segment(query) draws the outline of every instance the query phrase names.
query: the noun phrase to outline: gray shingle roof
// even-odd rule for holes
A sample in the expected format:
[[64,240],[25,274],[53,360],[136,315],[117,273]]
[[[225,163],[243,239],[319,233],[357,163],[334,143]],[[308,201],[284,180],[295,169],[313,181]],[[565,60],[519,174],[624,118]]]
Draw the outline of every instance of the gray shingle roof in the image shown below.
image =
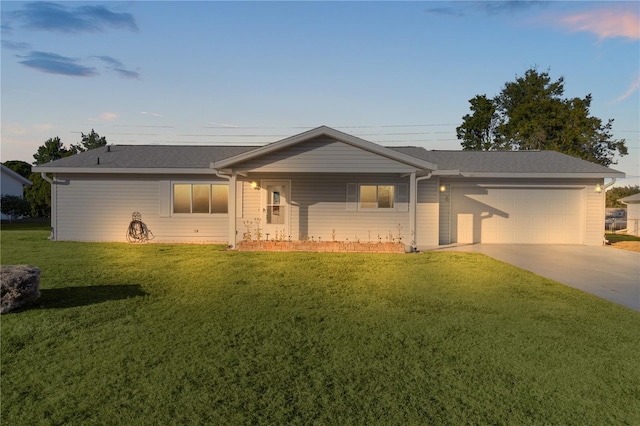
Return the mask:
[[[243,153],[256,148],[251,146],[185,146],[163,145],[112,145],[107,152],[107,147],[99,148],[51,162],[44,165],[48,167],[79,168],[184,168],[209,168],[211,163]],[[100,161],[98,167],[98,157]]]
[[466,172],[525,173],[610,173],[616,171],[606,167],[554,151],[430,151],[416,147],[393,147],[394,150],[437,164],[439,170],[458,170]]
[[[186,146],[164,145],[113,145],[108,148],[104,147],[85,152],[48,163],[41,167],[50,168],[79,169],[79,168],[96,170],[105,169],[198,169],[209,168],[211,163],[233,157],[257,148],[256,146]],[[431,151],[418,147],[387,147],[393,150],[430,163],[436,164],[439,170],[458,170],[464,173],[559,173],[563,174],[578,173],[600,173],[609,174],[618,172],[609,168],[553,151]]]

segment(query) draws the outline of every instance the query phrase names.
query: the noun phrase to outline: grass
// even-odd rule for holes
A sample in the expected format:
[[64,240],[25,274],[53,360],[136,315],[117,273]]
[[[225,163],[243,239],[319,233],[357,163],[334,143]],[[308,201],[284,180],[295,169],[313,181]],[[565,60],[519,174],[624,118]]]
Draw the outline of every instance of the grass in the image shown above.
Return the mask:
[[637,237],[633,235],[621,234],[610,233],[606,233],[604,237],[612,243],[614,243],[626,241],[640,241],[640,237]]
[[42,269],[42,297],[34,308],[1,316],[1,421],[3,425],[72,424],[581,424],[640,424],[640,314],[478,254],[448,253],[393,255],[229,252],[209,245],[142,245],[60,242],[47,242],[48,229],[2,227],[2,264],[34,264]]

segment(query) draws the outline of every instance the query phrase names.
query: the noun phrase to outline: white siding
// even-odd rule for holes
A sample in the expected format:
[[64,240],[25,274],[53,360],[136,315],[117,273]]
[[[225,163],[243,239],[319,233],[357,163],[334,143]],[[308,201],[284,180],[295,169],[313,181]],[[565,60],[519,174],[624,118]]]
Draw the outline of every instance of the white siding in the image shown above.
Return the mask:
[[319,173],[369,173],[373,171],[380,173],[407,173],[415,170],[416,168],[345,143],[325,138],[318,138],[292,146],[234,166],[235,169],[253,172]]
[[[357,176],[346,174],[336,175],[290,174],[271,174],[266,177],[270,180],[286,180],[291,182],[290,192],[291,196],[291,220],[289,233],[293,241],[307,238],[316,240],[331,241],[334,229],[336,241],[377,241],[379,235],[384,243],[390,233],[397,238],[399,232],[404,243],[410,244],[409,225],[409,212],[393,210],[389,211],[349,211],[347,203],[347,184],[352,183],[389,184],[408,183],[408,178],[400,178],[396,175],[382,175],[378,176],[362,175]],[[264,189],[254,190],[245,185],[244,212],[244,221],[252,221],[251,226],[255,232],[255,219],[261,215],[260,194]],[[247,230],[244,222],[238,222],[238,235],[242,236]],[[252,175],[249,180],[261,180],[259,175]],[[401,228],[398,232],[398,224]]]
[[627,206],[627,234],[638,236],[640,236],[640,203],[628,203]]
[[585,242],[586,245],[602,245],[604,241],[605,223],[605,190],[600,193],[595,192],[594,188],[598,183],[602,186],[604,182],[601,178],[600,180],[593,180],[588,183],[586,189]]
[[17,180],[12,176],[2,170],[1,179],[1,195],[11,195],[23,197],[23,187],[22,183]]
[[123,176],[69,176],[57,176],[66,183],[55,185],[56,193],[56,211],[55,220],[52,224],[55,228],[56,240],[101,241],[126,241],[126,234],[133,212],[140,212],[143,221],[155,236],[153,242],[228,242],[228,218],[227,214],[215,215],[172,215],[163,218],[161,212],[164,199],[167,195],[162,181],[199,182],[221,181],[215,177],[201,176],[197,178],[189,177],[182,177],[171,179],[167,176],[157,177]]
[[[17,180],[12,176],[2,170],[0,183],[1,187],[1,191],[0,195],[10,195],[22,197],[23,195],[23,187],[22,183]],[[8,219],[9,217],[3,214],[1,214],[2,219]]]
[[438,220],[438,214],[439,208],[438,203],[437,180],[433,178],[431,179],[419,181],[417,185],[416,225],[416,230],[415,243],[417,248],[438,246],[438,238],[439,227]]
[[[438,220],[439,224],[439,244],[444,245],[451,244],[452,241],[451,236],[451,185],[443,182],[438,185],[438,191],[439,207],[438,212],[439,216]],[[440,191],[440,185],[444,186],[444,191]]]

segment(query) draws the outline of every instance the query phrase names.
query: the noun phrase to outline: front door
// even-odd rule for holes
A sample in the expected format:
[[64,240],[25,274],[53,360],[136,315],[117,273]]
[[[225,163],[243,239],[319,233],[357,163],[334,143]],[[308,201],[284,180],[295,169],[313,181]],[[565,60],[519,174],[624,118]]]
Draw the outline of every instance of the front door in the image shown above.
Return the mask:
[[265,240],[286,240],[290,239],[289,220],[290,211],[289,206],[289,181],[262,181],[263,194],[262,199],[262,214],[263,234],[262,238]]

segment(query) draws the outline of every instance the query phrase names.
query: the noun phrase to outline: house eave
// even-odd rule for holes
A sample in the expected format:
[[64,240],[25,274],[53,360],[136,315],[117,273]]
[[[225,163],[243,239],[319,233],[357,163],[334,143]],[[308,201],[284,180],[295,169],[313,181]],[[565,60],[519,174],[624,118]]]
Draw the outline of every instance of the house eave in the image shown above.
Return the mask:
[[556,179],[560,178],[564,179],[571,178],[621,178],[625,177],[625,173],[613,172],[607,173],[528,173],[506,172],[505,173],[495,172],[461,172],[459,176],[467,178],[556,178]]
[[33,169],[34,171],[39,172],[65,174],[179,174],[183,175],[185,174],[200,175],[204,174],[215,175],[215,170],[208,168],[118,168],[84,167],[56,167],[38,166]]

